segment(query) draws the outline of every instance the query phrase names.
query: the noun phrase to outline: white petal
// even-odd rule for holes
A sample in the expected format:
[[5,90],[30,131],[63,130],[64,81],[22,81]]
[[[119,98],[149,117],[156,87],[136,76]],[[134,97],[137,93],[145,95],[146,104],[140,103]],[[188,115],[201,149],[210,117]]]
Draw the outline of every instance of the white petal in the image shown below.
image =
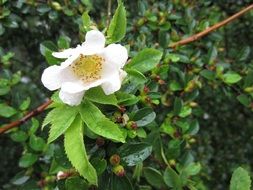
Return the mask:
[[81,92],[85,90],[85,87],[81,81],[77,80],[75,81],[70,82],[68,81],[69,82],[64,82],[61,87],[61,90],[68,93],[72,93],[72,94]]
[[66,92],[69,93],[77,93],[85,90],[85,91],[89,89],[100,85],[107,80],[103,79],[100,79],[98,80],[97,80],[93,82],[89,82],[89,83],[87,82],[85,83],[80,80],[70,81],[72,82],[66,82],[62,84],[61,89]]
[[102,84],[101,86],[105,94],[108,95],[113,93],[119,90],[121,86],[121,81],[122,83],[120,72],[114,72],[108,79],[107,77],[107,81]]
[[62,81],[64,76],[62,74],[63,68],[60,66],[53,65],[45,69],[42,75],[41,80],[44,86],[50,90],[55,90],[61,87]]
[[59,93],[59,96],[62,101],[67,104],[71,106],[75,106],[80,104],[82,100],[83,96],[85,92],[86,91],[83,91],[75,93],[70,93],[66,92],[61,89]]
[[98,53],[102,51],[105,45],[105,38],[104,34],[99,31],[95,30],[90,30],[92,31],[87,32],[85,39],[85,41],[82,45],[83,51],[82,49],[82,53],[86,55],[90,55]]
[[75,49],[69,48],[71,49],[66,49],[60,52],[53,52],[52,55],[57,58],[67,58],[71,56],[75,51]]
[[76,77],[68,66],[76,59],[74,56],[72,56],[69,58],[59,66],[58,65],[54,65],[47,68],[43,71],[41,79],[42,82],[45,87],[52,91],[60,88],[63,83],[67,81],[72,82],[72,81],[76,81],[77,79]]
[[104,57],[106,60],[108,62],[117,66],[119,67],[117,68],[122,68],[125,64],[127,60],[128,56],[128,54],[127,49],[123,46],[119,44],[111,44],[105,48],[104,51]]

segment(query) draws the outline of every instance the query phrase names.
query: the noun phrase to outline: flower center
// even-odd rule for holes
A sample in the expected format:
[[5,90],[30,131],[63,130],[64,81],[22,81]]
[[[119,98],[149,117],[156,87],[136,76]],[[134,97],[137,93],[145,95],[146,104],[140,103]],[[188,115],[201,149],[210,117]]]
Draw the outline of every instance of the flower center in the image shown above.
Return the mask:
[[104,59],[100,56],[96,55],[85,55],[81,54],[77,60],[72,64],[70,66],[74,74],[84,82],[92,82],[101,78],[102,64],[104,63]]

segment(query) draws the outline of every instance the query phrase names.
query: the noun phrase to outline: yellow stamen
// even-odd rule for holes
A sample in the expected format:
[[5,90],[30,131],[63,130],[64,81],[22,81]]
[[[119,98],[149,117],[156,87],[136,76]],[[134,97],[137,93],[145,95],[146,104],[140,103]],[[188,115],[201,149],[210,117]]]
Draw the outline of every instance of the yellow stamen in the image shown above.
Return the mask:
[[81,54],[77,60],[72,64],[70,66],[74,74],[83,81],[86,82],[92,82],[101,78],[102,64],[104,63],[104,59],[101,57],[97,55],[83,55]]

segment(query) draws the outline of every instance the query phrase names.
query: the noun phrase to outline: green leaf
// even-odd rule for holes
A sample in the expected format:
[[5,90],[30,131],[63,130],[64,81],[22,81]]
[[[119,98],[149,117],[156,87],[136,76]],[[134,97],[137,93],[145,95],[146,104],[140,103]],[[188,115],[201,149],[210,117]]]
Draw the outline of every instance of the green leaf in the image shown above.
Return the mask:
[[21,157],[19,161],[19,165],[20,167],[24,167],[24,168],[32,166],[37,160],[38,158],[38,156],[34,154],[30,153],[27,153],[25,154]]
[[183,102],[181,98],[176,97],[174,101],[174,107],[173,111],[174,109],[174,114],[177,115],[180,113],[183,106]]
[[158,189],[164,188],[165,185],[163,177],[159,171],[153,168],[149,167],[143,169],[144,175],[145,179],[146,177],[147,182],[153,186]]
[[28,96],[27,99],[23,101],[19,107],[19,109],[23,111],[27,109],[28,109],[28,108],[30,104],[31,100]]
[[175,189],[176,190],[182,190],[182,186],[179,175],[171,168],[169,167],[167,167],[164,173],[164,176],[163,177],[165,182],[168,187],[171,187]]
[[248,172],[244,169],[240,167],[236,169],[233,173],[230,183],[230,190],[250,190],[251,188],[251,180]]
[[105,95],[105,94],[101,87],[95,87],[97,88],[92,88],[85,92],[85,98],[86,98],[91,101],[102,104],[113,105],[117,106],[117,100],[115,95],[113,94],[109,95]]
[[154,109],[148,108],[143,108],[139,110],[134,114],[134,115],[132,119],[134,120],[132,121],[135,121],[138,127],[142,127],[147,125],[153,121],[156,117],[156,115],[154,111],[152,110]]
[[191,176],[195,175],[199,173],[201,169],[201,167],[200,163],[196,163],[192,162],[183,169],[183,173],[187,176]]
[[90,130],[96,134],[104,137],[110,139],[121,142],[125,142],[125,140],[122,131],[120,130],[118,125],[111,121],[107,118],[105,116],[96,106],[89,101],[87,100],[86,99],[80,107],[80,111],[81,117],[82,119]]
[[45,41],[40,44],[40,51],[43,56],[45,56],[46,59],[49,64],[52,65],[57,64],[61,62],[61,60],[54,57],[53,57],[52,53],[56,51],[58,51],[57,47],[53,42],[49,41]]
[[142,73],[137,70],[133,69],[126,69],[126,71],[128,74],[127,76],[129,81],[130,81],[138,85],[140,84],[144,84],[147,80],[147,79]]
[[95,158],[91,160],[92,165],[95,167],[96,171],[98,176],[102,174],[106,169],[107,165],[107,163],[105,159]]
[[188,106],[184,106],[181,111],[179,115],[179,116],[184,118],[185,117],[189,116],[192,112],[192,108]]
[[238,74],[234,72],[230,71],[226,73],[223,75],[223,81],[228,84],[232,84],[236,83],[242,79],[242,77]]
[[61,35],[58,40],[57,43],[57,44],[60,49],[68,49],[70,47],[70,43],[71,39],[67,36],[63,35]]
[[118,177],[115,175],[113,175],[110,179],[111,185],[110,190],[134,190],[133,186],[132,186],[131,182],[127,176],[122,177]]
[[249,56],[251,52],[250,46],[245,46],[247,47],[244,47],[241,49],[236,57],[237,60],[240,61],[246,61]]
[[155,68],[157,64],[158,64],[162,57],[162,52],[158,50],[150,48],[146,48],[138,53],[130,62],[130,63],[126,65],[126,68],[135,69],[142,73],[144,73]]
[[242,94],[238,96],[237,95],[237,100],[246,107],[248,107],[249,106],[251,102],[250,97],[246,96],[248,95]]
[[58,137],[64,133],[74,120],[78,112],[78,111],[77,107],[72,107],[64,105],[63,106],[55,108],[50,112],[48,114],[43,123],[43,127],[44,126],[50,123],[51,124],[49,134],[48,143],[50,143],[57,139]]
[[120,0],[118,3],[118,6],[113,17],[111,21],[107,32],[109,39],[109,43],[112,43],[117,42],[124,38],[126,31],[126,11],[124,6],[122,2]]
[[8,104],[1,103],[0,106],[0,116],[7,118],[11,117],[12,116],[18,112],[13,108],[7,105]]
[[89,162],[84,143],[83,136],[83,125],[82,121],[79,116],[77,116],[74,121],[65,133],[64,136],[64,145],[67,156],[72,164],[82,176],[86,179],[92,184],[97,185],[97,176],[96,171],[93,166]]
[[66,190],[88,190],[89,185],[81,178],[77,176],[75,176],[73,177],[67,178],[65,182],[65,186]]
[[16,142],[25,142],[27,140],[28,136],[24,131],[19,131],[21,130],[11,133],[11,139]]
[[116,95],[118,100],[118,104],[126,106],[133,105],[137,103],[140,99],[140,98],[135,96],[135,95],[122,92],[117,92]]
[[82,16],[82,21],[84,30],[87,31],[89,30],[91,23],[90,17],[88,13],[88,11],[87,11],[83,13]]
[[205,69],[206,70],[202,70],[200,73],[200,75],[209,80],[214,80],[215,78],[215,73],[212,71]]
[[38,151],[42,151],[46,145],[46,144],[43,138],[35,136],[36,135],[32,135],[30,136],[29,145],[33,150]]
[[10,90],[10,86],[0,86],[0,96],[8,94]]
[[146,143],[127,143],[129,144],[125,144],[119,148],[119,153],[122,160],[129,166],[133,166],[143,161],[150,156],[150,155],[152,151],[152,147],[150,144]]

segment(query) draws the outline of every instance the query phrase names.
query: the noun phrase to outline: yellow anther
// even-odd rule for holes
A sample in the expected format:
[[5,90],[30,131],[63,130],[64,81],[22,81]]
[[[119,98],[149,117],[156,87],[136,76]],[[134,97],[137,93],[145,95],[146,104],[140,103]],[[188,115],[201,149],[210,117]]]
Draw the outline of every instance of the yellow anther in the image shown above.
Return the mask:
[[105,60],[101,57],[97,55],[83,55],[81,54],[77,60],[69,66],[71,67],[74,74],[84,82],[92,82],[101,78],[102,64],[103,66],[104,61]]

